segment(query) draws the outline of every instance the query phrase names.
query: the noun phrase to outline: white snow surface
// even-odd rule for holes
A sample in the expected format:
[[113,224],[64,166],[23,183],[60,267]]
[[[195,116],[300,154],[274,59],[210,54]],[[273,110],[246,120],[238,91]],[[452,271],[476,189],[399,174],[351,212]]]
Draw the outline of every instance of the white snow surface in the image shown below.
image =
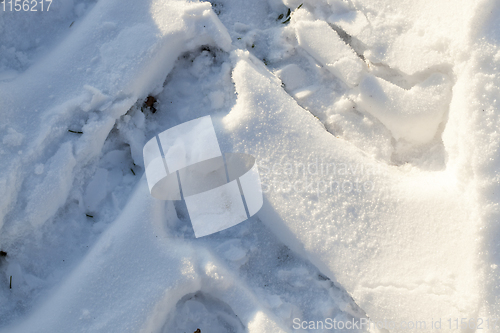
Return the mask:
[[[0,257],[0,332],[233,332],[312,332],[345,331],[316,326],[328,317],[339,322],[370,320],[396,324],[390,327],[361,327],[353,332],[411,332],[399,323],[425,323],[424,332],[497,332],[494,321],[500,314],[500,112],[500,4],[494,0],[397,1],[393,0],[215,0],[210,3],[184,0],[103,1],[55,0],[48,12],[18,12],[0,9],[0,248],[6,255]],[[144,144],[166,129],[210,114],[222,152],[246,153],[256,157],[264,194],[264,206],[255,217],[218,233],[195,239],[185,202],[156,200],[149,193],[142,156]],[[483,323],[482,327],[454,328],[456,317]],[[146,96],[156,97],[153,109],[145,105]],[[432,325],[441,319],[440,329]]]

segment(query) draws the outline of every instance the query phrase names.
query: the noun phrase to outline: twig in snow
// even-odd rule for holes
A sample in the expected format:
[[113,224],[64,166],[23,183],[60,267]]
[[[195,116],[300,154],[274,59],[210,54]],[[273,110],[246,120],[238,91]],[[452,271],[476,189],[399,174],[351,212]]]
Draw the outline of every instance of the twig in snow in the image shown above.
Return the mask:
[[[291,19],[291,17],[295,11],[296,11],[302,7],[303,3],[301,4],[295,9],[293,13],[291,12],[290,8],[288,8],[287,15],[286,14],[287,19],[281,23],[284,24],[288,23]],[[281,18],[284,16],[280,15]]]

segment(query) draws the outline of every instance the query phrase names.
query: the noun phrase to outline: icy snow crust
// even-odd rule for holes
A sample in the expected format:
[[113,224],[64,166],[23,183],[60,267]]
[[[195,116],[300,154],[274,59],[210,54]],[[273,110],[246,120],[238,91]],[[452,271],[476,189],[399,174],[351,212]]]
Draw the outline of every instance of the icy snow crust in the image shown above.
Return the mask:
[[[309,322],[302,331],[323,331],[308,324],[328,318],[344,321],[426,322],[425,332],[449,332],[448,318],[490,319],[490,327],[482,326],[482,332],[497,332],[491,324],[500,313],[500,224],[499,123],[500,5],[494,0],[469,1],[313,0],[216,1],[212,2],[166,1],[129,2],[106,0],[96,2],[54,1],[52,13],[0,12],[0,194],[0,249],[8,254],[0,259],[0,332],[195,332],[298,332],[294,318]],[[222,151],[255,155],[264,190],[264,206],[254,218],[222,232],[195,239],[184,202],[158,201],[149,194],[142,157],[143,145],[160,131],[211,114]],[[407,332],[403,327],[363,328],[358,332]],[[156,97],[155,112],[143,103],[148,94]],[[431,322],[441,319],[442,329],[431,328]]]

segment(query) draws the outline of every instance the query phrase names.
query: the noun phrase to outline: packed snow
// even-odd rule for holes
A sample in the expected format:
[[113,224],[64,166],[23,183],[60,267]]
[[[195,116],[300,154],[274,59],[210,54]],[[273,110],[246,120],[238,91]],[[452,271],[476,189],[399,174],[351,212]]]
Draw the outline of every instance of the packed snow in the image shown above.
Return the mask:
[[[173,0],[118,1],[54,0],[48,11],[14,10],[6,0],[0,3],[0,321],[0,332],[217,332],[486,332],[500,331],[500,73],[500,2],[493,0],[398,1],[394,0],[215,0],[208,2]],[[163,161],[143,161],[143,149],[154,137],[175,125],[181,136],[183,123],[206,116],[211,117],[221,152],[253,155],[262,184],[264,206],[254,217],[222,231],[197,238],[192,227],[215,217],[189,216],[187,201],[173,200],[160,190],[153,190],[145,168],[163,169]]]

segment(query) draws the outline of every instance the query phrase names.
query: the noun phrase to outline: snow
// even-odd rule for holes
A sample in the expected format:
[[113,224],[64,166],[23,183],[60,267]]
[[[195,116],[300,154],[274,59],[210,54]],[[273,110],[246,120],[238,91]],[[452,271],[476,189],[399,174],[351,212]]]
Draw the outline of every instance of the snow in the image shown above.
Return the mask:
[[89,212],[93,212],[97,211],[99,205],[102,200],[106,197],[107,193],[107,186],[102,186],[107,184],[108,178],[108,171],[103,168],[98,168],[95,173],[92,179],[87,186],[86,190],[84,194],[84,200],[86,208]]
[[[296,25],[298,42],[300,46],[323,66],[324,66],[334,75],[340,78],[346,84],[351,87],[358,84],[364,68],[363,62],[359,59],[355,53],[347,44],[343,42],[339,36],[328,24],[323,21],[307,22],[309,21],[298,21]],[[332,53],[330,48],[334,48],[336,52]]]
[[362,108],[381,121],[392,133],[395,139],[403,138],[414,143],[426,143],[433,139],[444,117],[451,99],[451,86],[450,81],[444,74],[434,73],[424,81],[406,90],[377,77],[367,75],[359,85],[360,92],[358,98],[354,101]]
[[304,79],[307,75],[298,65],[294,64],[290,64],[277,71],[276,74],[281,80],[285,85],[286,88],[290,90],[294,90],[301,87]]
[[[484,333],[498,331],[492,324],[500,312],[500,227],[499,122],[500,95],[499,2],[492,0],[469,1],[319,0],[216,0],[211,3],[181,0],[132,2],[114,0],[53,2],[50,12],[18,12],[0,11],[0,251],[0,332],[213,332],[261,332],[326,331],[312,327],[329,317],[337,321],[426,322],[426,331],[450,332],[455,318],[482,319]],[[183,168],[187,162],[234,152],[257,158],[247,174],[230,177],[233,198],[223,204],[213,193],[203,198],[205,206],[189,200],[173,202],[164,189],[179,183],[170,177],[156,186],[150,176],[164,170],[156,136],[176,149],[164,154],[171,170]],[[211,219],[217,225],[241,195],[234,177],[239,177],[252,217],[217,233],[196,238]],[[216,133],[188,126],[194,119],[211,119]],[[359,332],[410,332],[403,327],[374,327],[352,330]],[[257,174],[264,194],[262,202],[249,193],[258,193]],[[146,97],[154,95],[156,112],[145,104]],[[296,318],[315,325],[294,328]],[[186,152],[196,138],[200,149]],[[242,205],[238,222],[248,217]],[[429,327],[440,318],[443,328]],[[144,160],[144,150],[157,157]],[[191,189],[210,185],[202,182]]]

